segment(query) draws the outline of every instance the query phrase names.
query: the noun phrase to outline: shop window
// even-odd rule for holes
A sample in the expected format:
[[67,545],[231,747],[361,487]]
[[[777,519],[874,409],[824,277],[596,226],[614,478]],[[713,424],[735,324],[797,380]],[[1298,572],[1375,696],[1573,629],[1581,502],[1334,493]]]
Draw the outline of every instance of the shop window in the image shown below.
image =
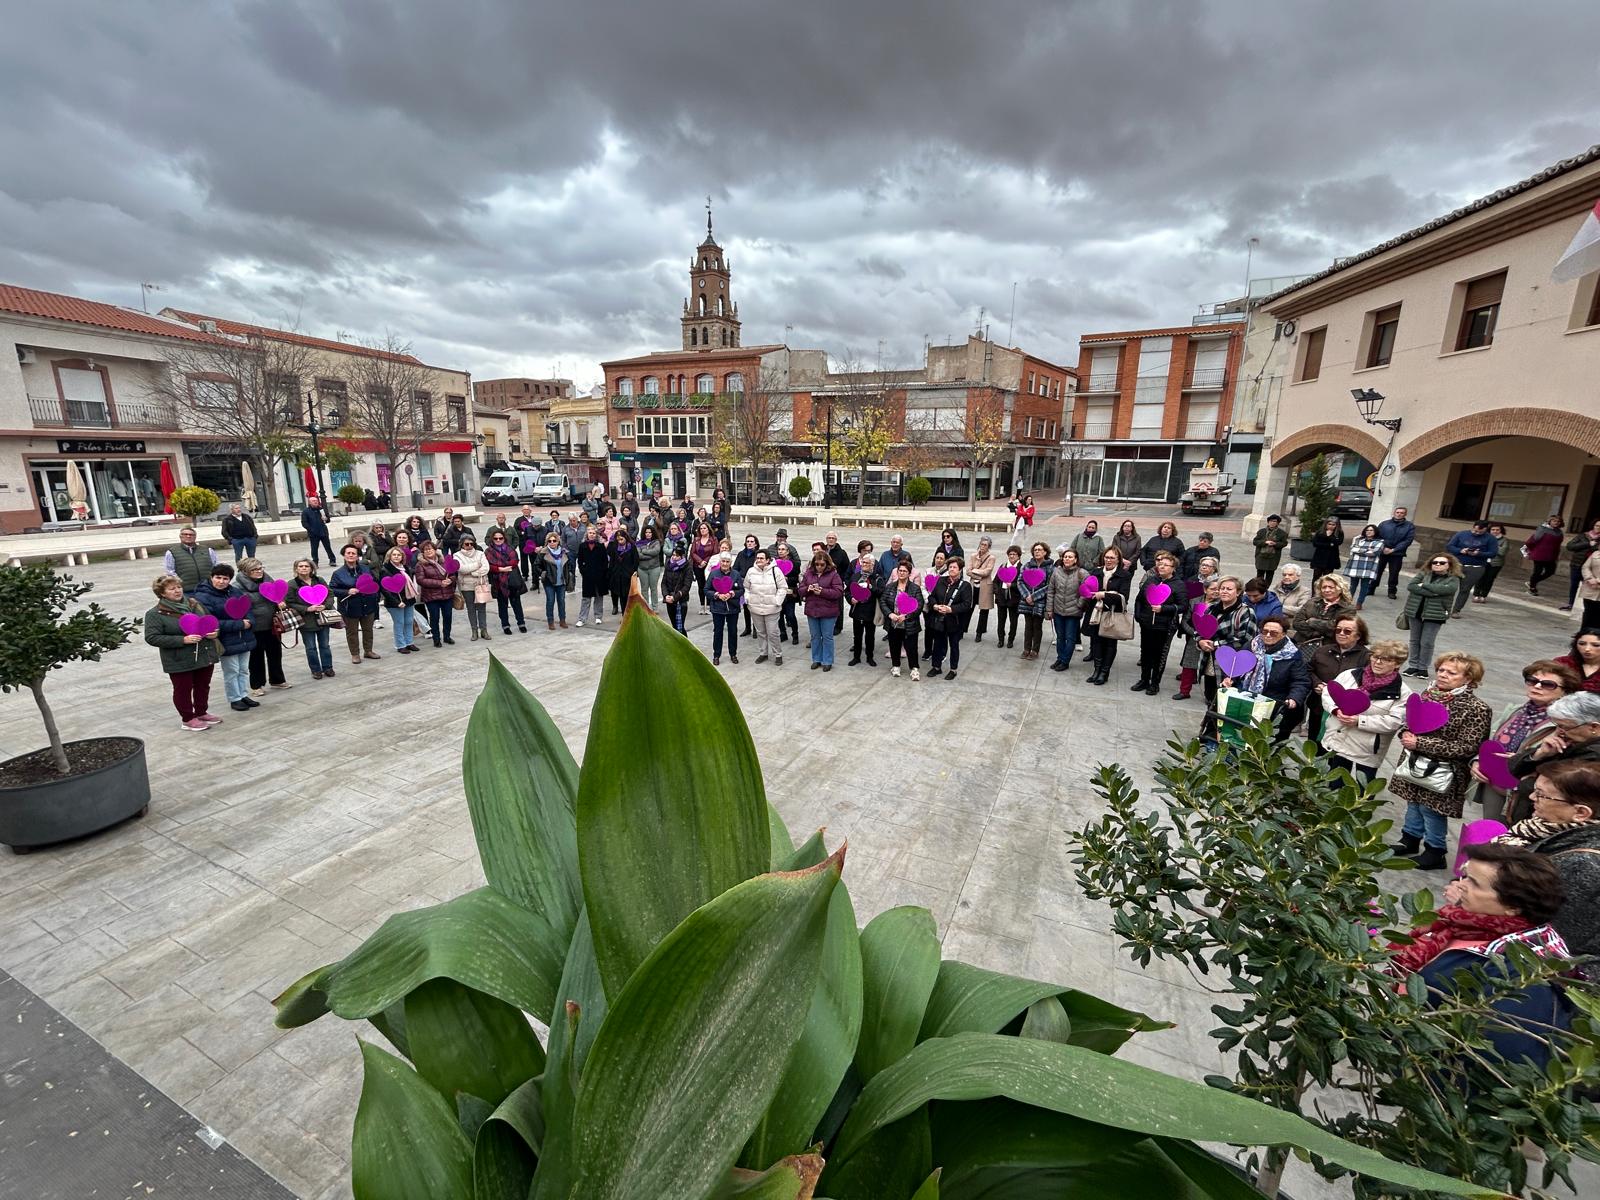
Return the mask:
[[1550,516],[1564,512],[1567,486],[1558,484],[1511,482],[1495,482],[1484,519],[1533,529]]

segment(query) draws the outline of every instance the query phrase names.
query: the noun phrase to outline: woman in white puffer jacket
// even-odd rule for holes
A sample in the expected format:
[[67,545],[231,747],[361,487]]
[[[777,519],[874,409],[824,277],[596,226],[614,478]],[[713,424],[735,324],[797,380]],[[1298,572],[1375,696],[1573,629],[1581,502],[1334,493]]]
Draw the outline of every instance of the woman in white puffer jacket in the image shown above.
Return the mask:
[[1379,642],[1371,647],[1369,660],[1365,666],[1340,673],[1333,682],[1343,688],[1364,690],[1371,699],[1370,707],[1353,718],[1336,709],[1331,695],[1324,695],[1323,703],[1328,713],[1322,737],[1322,745],[1335,767],[1343,767],[1369,781],[1373,779],[1387,756],[1392,740],[1405,723],[1405,705],[1408,693],[1398,674],[1408,658],[1408,648],[1402,643],[1393,640]]

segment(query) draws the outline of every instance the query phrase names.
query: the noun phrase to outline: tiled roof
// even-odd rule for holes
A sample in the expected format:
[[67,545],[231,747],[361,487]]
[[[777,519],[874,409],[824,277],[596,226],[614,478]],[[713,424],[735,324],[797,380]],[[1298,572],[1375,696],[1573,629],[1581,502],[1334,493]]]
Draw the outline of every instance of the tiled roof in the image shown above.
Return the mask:
[[1257,307],[1263,307],[1291,293],[1456,221],[1484,210],[1514,196],[1576,169],[1600,160],[1600,142],[1577,155],[1560,161],[1525,179],[1507,186],[1356,255],[1340,259],[1323,271],[1303,278],[1297,283],[1257,302]]
[[1214,337],[1228,335],[1235,332],[1242,333],[1245,327],[1244,321],[1211,323],[1210,324],[1155,328],[1129,331],[1080,334],[1080,343],[1089,343],[1105,341],[1126,341],[1141,338],[1187,335],[1199,337]]
[[114,305],[0,283],[0,311],[93,326],[126,332],[199,341],[211,341],[210,335],[176,321]]
[[763,345],[708,349],[691,349],[655,351],[643,356],[602,362],[601,367],[642,365],[663,366],[670,359],[681,359],[684,363],[678,365],[689,364],[695,361],[720,361],[732,358],[746,358],[776,351],[785,348],[783,344]]
[[236,337],[254,337],[293,343],[335,352],[390,359],[408,364],[426,365],[410,354],[395,354],[363,346],[359,344],[315,337],[294,332],[249,324],[203,314],[169,308],[162,310],[178,319],[197,325],[202,321],[214,321],[220,332]]

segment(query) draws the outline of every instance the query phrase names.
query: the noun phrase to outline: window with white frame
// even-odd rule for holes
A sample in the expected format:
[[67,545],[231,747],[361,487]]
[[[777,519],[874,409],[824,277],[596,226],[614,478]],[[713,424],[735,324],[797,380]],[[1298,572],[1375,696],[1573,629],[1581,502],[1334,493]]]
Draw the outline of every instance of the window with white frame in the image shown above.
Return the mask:
[[623,377],[618,379],[616,383],[618,395],[627,396],[632,396],[634,393],[634,385],[632,379],[627,377]]
[[1170,337],[1143,339],[1140,344],[1130,435],[1133,440],[1152,440],[1160,437],[1165,400],[1167,380],[1171,361],[1172,341]]
[[647,376],[642,379],[643,392],[647,395],[655,395],[660,393],[660,386],[659,379],[654,376]]
[[715,381],[713,376],[708,373],[696,375],[694,391],[700,394],[712,394],[715,390]]
[[745,388],[744,378],[741,372],[730,372],[725,379],[725,390],[730,393],[737,392],[743,392]]
[[635,426],[633,422],[629,421],[623,421],[619,423],[618,432],[620,438],[630,439],[635,436]]
[[661,449],[694,449],[708,446],[708,418],[704,415],[639,417],[636,422],[638,448]]

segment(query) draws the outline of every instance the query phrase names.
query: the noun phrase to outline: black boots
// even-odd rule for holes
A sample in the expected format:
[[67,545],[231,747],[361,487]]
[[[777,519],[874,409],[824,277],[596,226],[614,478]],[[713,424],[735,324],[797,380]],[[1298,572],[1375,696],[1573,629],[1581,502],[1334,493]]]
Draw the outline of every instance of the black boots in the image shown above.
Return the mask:
[[1398,855],[1408,857],[1416,856],[1421,848],[1420,838],[1403,832],[1399,841],[1391,844],[1389,848]]
[[1088,681],[1092,685],[1103,685],[1107,683],[1108,679],[1109,670],[1105,667],[1097,665]]
[[1142,672],[1139,678],[1134,684],[1130,686],[1129,690],[1135,692],[1143,692],[1147,690],[1149,685],[1148,673]]
[[1422,849],[1422,853],[1413,860],[1417,869],[1428,870],[1442,870],[1446,864],[1445,850],[1435,847],[1424,845]]

